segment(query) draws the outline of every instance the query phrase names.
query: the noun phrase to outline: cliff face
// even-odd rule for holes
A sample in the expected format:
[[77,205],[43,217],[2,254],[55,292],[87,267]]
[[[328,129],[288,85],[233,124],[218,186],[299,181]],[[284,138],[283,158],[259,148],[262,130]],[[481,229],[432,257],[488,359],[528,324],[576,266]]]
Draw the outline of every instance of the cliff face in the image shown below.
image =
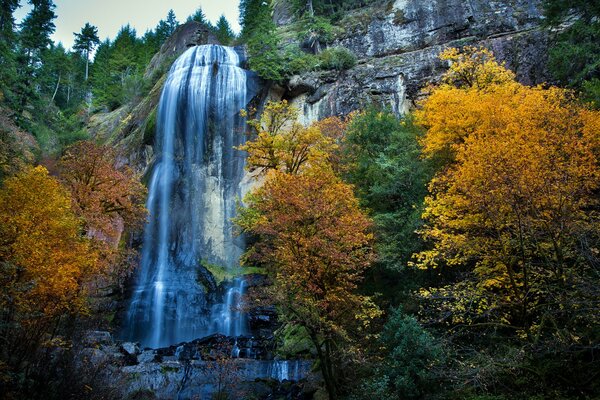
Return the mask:
[[[551,80],[546,69],[549,45],[553,34],[543,26],[542,0],[380,0],[370,6],[349,12],[337,23],[340,29],[332,46],[344,46],[356,55],[358,61],[355,67],[346,71],[316,71],[292,77],[284,85],[271,87],[269,97],[273,99],[288,99],[302,110],[303,121],[307,123],[333,115],[344,115],[371,104],[381,104],[399,114],[408,111],[421,96],[421,91],[428,83],[437,81],[447,67],[437,57],[444,48],[468,45],[485,46],[491,48],[497,57],[516,73],[521,82],[532,85]],[[190,46],[217,42],[204,25],[194,22],[181,25],[152,60],[144,77],[156,83],[148,95],[134,104],[127,105],[111,113],[95,115],[92,119],[89,128],[93,135],[104,141],[122,147],[126,158],[122,161],[144,171],[153,158],[153,149],[156,107],[169,65]],[[284,28],[295,22],[288,1],[277,1],[274,13],[275,22]]]
[[197,45],[212,44],[217,44],[218,40],[205,25],[192,21],[178,27],[171,37],[163,44],[159,52],[153,57],[144,74],[144,79],[153,83],[152,88],[147,95],[131,103],[125,105],[111,112],[94,114],[91,118],[87,128],[93,138],[115,146],[120,149],[123,156],[122,162],[144,172],[154,157],[153,146],[156,127],[156,113],[159,100],[166,77],[172,63],[189,48]]
[[[549,80],[546,70],[548,47],[552,35],[542,27],[543,15],[541,0],[397,0],[377,2],[371,6],[351,12],[338,23],[344,30],[332,45],[346,47],[359,58],[356,67],[340,73],[332,71],[313,72],[293,77],[279,93],[273,93],[273,97],[281,96],[290,100],[302,109],[306,123],[332,115],[345,114],[373,103],[385,105],[398,114],[406,112],[419,97],[419,91],[431,81],[436,81],[446,67],[437,57],[444,48],[468,45],[481,45],[491,48],[499,60],[515,71],[520,81],[526,84],[537,84]],[[289,17],[281,9],[276,14],[279,22],[289,21]]]

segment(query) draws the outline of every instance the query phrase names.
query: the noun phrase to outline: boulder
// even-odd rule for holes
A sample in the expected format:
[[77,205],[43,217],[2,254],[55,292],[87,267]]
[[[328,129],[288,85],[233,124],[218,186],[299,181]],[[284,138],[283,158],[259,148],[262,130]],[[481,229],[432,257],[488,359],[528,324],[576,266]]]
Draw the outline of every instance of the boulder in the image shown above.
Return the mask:
[[136,356],[141,353],[138,343],[129,342],[125,342],[121,344],[121,350],[126,354],[132,356]]
[[100,345],[108,345],[108,346],[113,344],[113,340],[112,336],[109,332],[103,331],[90,331],[85,334],[82,342],[86,346],[92,347],[96,347]]

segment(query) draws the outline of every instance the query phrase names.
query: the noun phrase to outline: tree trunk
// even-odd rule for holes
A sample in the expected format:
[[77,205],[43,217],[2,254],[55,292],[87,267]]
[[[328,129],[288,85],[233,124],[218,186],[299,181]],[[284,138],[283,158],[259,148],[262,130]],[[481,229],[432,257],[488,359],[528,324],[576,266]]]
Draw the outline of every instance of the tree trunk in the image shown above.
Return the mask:
[[51,102],[51,103],[54,102],[56,96],[60,86],[61,78],[61,74],[59,74],[55,90],[52,97]]
[[89,50],[87,50],[86,53],[86,63],[85,78],[85,82],[89,81],[88,80],[89,74]]
[[308,13],[310,17],[314,17],[314,12],[313,1],[311,0],[307,0],[306,6],[307,10]]
[[[327,353],[322,350],[323,343],[320,342],[317,335],[311,332],[309,332],[312,341],[317,351],[320,363],[320,367],[328,394],[329,400],[337,400],[337,392],[335,386],[334,378],[332,373],[331,362],[329,358]],[[327,345],[327,350],[329,347]]]

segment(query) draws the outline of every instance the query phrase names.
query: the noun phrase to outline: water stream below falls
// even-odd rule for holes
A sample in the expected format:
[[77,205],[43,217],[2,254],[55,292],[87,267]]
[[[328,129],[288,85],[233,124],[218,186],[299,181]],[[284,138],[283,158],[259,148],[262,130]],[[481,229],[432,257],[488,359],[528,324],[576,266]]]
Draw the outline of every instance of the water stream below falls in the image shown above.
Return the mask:
[[244,315],[235,306],[244,290],[244,279],[235,279],[228,287],[222,301],[217,300],[205,285],[206,271],[199,266],[203,262],[231,269],[236,268],[244,248],[243,238],[236,237],[231,220],[235,213],[237,200],[242,197],[242,182],[244,175],[244,155],[233,148],[243,143],[245,136],[245,122],[239,113],[256,94],[257,80],[254,74],[242,68],[243,57],[236,49],[214,45],[192,47],[176,60],[169,73],[158,106],[155,151],[157,156],[149,183],[149,193],[147,204],[149,219],[145,229],[141,263],[133,289],[121,336],[124,340],[140,342],[143,347],[159,348],[217,333],[229,336],[239,336],[247,333],[247,323]]

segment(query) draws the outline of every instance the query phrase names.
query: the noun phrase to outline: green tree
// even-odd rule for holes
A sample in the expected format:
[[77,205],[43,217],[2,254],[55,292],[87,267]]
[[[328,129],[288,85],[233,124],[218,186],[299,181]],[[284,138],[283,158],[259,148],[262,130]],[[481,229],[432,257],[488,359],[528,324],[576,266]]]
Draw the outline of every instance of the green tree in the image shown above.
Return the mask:
[[38,72],[38,81],[40,93],[45,97],[50,98],[49,104],[54,102],[62,86],[69,78],[72,72],[72,68],[71,57],[61,43],[57,45],[53,45],[42,53],[42,64]]
[[559,34],[550,51],[549,68],[553,75],[561,84],[582,91],[585,100],[595,103],[596,107],[600,107],[600,55],[600,23],[598,19],[600,15],[600,4],[596,1],[574,0],[546,0],[545,9],[549,24],[553,26],[559,26],[568,15],[575,14],[578,18],[574,23]]
[[14,13],[19,6],[19,0],[0,0],[0,32],[2,35],[2,39],[10,38],[14,36],[14,30],[15,26]]
[[195,12],[195,13],[188,17],[187,22],[195,21],[203,24],[210,25],[201,7],[199,7]]
[[95,48],[100,42],[98,35],[98,31],[96,27],[87,23],[82,28],[80,33],[74,33],[75,37],[75,42],[73,48],[83,56],[86,62],[85,75],[85,81],[88,82],[89,72],[89,66],[90,56],[92,52]]
[[279,81],[283,78],[285,63],[279,48],[280,42],[280,38],[271,17],[272,9],[270,2],[259,0],[242,0],[240,3],[240,23],[242,28],[240,36],[241,40],[247,42],[248,48],[250,68],[255,71],[263,78],[268,80]]
[[353,183],[363,206],[370,210],[376,225],[378,234],[377,246],[380,264],[387,270],[397,272],[403,270],[413,253],[421,248],[421,241],[415,232],[421,225],[421,214],[425,197],[427,193],[427,184],[432,176],[432,166],[430,162],[419,157],[421,149],[418,140],[422,133],[421,129],[415,126],[410,116],[399,118],[389,112],[372,108],[355,116],[349,123],[344,140],[345,158],[349,164],[346,176],[349,182]]
[[155,28],[155,32],[159,47],[171,36],[179,25],[179,23],[176,18],[174,11],[170,9],[165,20],[161,20]]
[[0,102],[5,101],[11,103],[13,94],[12,92],[16,83],[17,72],[15,50],[15,41],[16,37],[15,28],[14,11],[19,7],[19,0],[2,0],[0,3]]
[[106,107],[111,110],[118,108],[128,100],[141,95],[143,88],[142,72],[145,67],[145,54],[144,43],[136,37],[136,32],[131,26],[127,25],[121,28],[113,43],[107,40],[99,45],[93,65],[92,84],[95,100],[98,104]]
[[54,33],[55,29],[54,19],[56,19],[56,15],[54,11],[55,6],[52,0],[28,0],[33,7],[29,14],[26,16],[21,25],[20,36],[20,43],[23,51],[27,57],[27,66],[33,66],[40,60],[42,50],[48,48],[52,43],[50,36]]
[[445,358],[443,349],[439,341],[419,324],[415,317],[405,314],[400,308],[392,311],[382,331],[378,341],[381,348],[381,360],[375,369],[371,371],[371,376],[362,383],[355,392],[351,399],[361,400],[367,398],[373,398],[390,400],[411,399],[422,399],[426,394],[434,392],[439,383],[439,379],[436,379],[435,370],[441,365]]
[[562,19],[573,13],[584,19],[585,22],[589,23],[596,16],[600,15],[600,5],[597,1],[579,0],[545,0],[545,11],[550,23],[555,24],[560,23]]
[[231,44],[235,38],[235,35],[229,23],[224,15],[222,15],[217,22],[215,28],[215,33],[219,42],[223,45],[227,46]]

